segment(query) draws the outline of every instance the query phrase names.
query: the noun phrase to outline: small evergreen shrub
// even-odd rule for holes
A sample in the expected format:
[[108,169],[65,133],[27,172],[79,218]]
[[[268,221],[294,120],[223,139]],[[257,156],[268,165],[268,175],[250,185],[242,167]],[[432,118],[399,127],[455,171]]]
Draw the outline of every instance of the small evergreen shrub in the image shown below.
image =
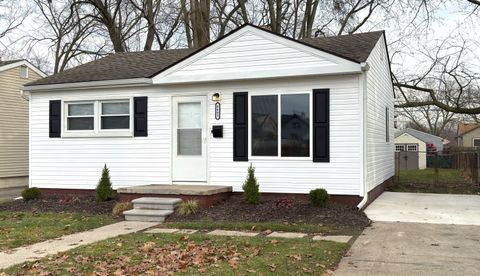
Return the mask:
[[199,207],[198,202],[197,200],[185,200],[187,201],[182,201],[177,211],[180,215],[185,216],[190,214],[194,214],[198,211]]
[[112,184],[110,179],[109,170],[105,164],[103,169],[101,178],[96,188],[96,200],[100,202],[111,200],[113,197],[113,193]]
[[22,191],[21,195],[25,201],[29,201],[32,200],[37,199],[41,196],[41,192],[38,188],[34,187],[30,188],[27,188]]
[[248,169],[248,175],[246,180],[242,187],[242,188],[244,192],[244,198],[246,202],[251,204],[255,204],[259,202],[261,196],[259,190],[259,185],[256,178],[254,174],[255,172],[255,168],[250,164],[249,168]]
[[310,201],[313,205],[323,207],[325,206],[329,198],[329,194],[328,193],[325,189],[321,188],[318,188],[310,191],[309,196]]
[[122,212],[133,209],[133,203],[131,202],[120,202],[116,204],[115,205],[112,210],[112,215],[116,217],[120,216],[124,213]]

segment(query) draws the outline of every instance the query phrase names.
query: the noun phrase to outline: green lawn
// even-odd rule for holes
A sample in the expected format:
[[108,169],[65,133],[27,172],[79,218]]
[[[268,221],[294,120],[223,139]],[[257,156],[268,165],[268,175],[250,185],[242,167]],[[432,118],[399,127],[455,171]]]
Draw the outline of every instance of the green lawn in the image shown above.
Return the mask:
[[435,171],[431,167],[423,170],[409,170],[401,171],[398,178],[393,186],[389,188],[390,191],[399,192],[412,192],[435,193],[458,194],[476,194],[480,193],[480,185],[471,183],[471,182],[463,177],[460,170],[452,169],[438,169],[438,183],[435,183]]
[[320,224],[290,224],[275,222],[228,222],[218,221],[204,220],[202,221],[170,222],[163,224],[162,228],[198,229],[211,230],[217,229],[232,230],[248,230],[261,231],[270,230],[274,231],[297,232],[333,234],[358,235],[360,232],[350,229],[342,229]]
[[34,243],[76,232],[88,230],[108,224],[113,223],[115,219],[107,215],[100,215],[60,213],[43,213],[21,212],[0,212],[0,251]]
[[243,237],[213,237],[202,234],[196,234],[188,236],[177,234],[147,234],[137,233],[103,241],[90,245],[77,248],[67,252],[35,262],[14,266],[5,271],[8,275],[83,275],[87,274],[112,275],[166,275],[170,273],[185,275],[197,275],[202,274],[219,275],[321,275],[328,270],[333,270],[348,248],[348,244],[304,239],[274,239],[262,237],[247,238]]

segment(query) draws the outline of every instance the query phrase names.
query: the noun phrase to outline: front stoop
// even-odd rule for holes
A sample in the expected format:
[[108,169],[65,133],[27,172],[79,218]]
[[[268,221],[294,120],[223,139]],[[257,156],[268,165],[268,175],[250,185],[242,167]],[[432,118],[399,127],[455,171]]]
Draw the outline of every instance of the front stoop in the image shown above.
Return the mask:
[[132,221],[159,222],[164,222],[167,216],[173,213],[175,209],[182,201],[181,199],[177,198],[170,198],[148,197],[142,197],[132,201],[134,209],[123,212],[126,221]]

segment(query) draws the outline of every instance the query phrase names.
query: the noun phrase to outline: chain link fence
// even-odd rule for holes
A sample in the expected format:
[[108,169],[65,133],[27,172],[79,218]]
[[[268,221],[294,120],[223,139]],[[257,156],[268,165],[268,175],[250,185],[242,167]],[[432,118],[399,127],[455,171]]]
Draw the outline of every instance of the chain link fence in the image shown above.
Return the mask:
[[440,152],[410,151],[400,151],[395,153],[395,183],[394,190],[402,191],[423,192],[450,193],[480,194],[480,149],[476,148],[455,148]]

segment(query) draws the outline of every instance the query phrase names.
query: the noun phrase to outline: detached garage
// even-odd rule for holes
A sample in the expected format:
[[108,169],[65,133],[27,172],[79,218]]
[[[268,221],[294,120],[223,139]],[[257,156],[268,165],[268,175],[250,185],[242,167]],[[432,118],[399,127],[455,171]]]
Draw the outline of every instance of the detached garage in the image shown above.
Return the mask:
[[395,137],[395,150],[400,157],[399,164],[401,170],[426,169],[426,158],[427,154],[426,143],[419,139],[407,133],[403,133]]

